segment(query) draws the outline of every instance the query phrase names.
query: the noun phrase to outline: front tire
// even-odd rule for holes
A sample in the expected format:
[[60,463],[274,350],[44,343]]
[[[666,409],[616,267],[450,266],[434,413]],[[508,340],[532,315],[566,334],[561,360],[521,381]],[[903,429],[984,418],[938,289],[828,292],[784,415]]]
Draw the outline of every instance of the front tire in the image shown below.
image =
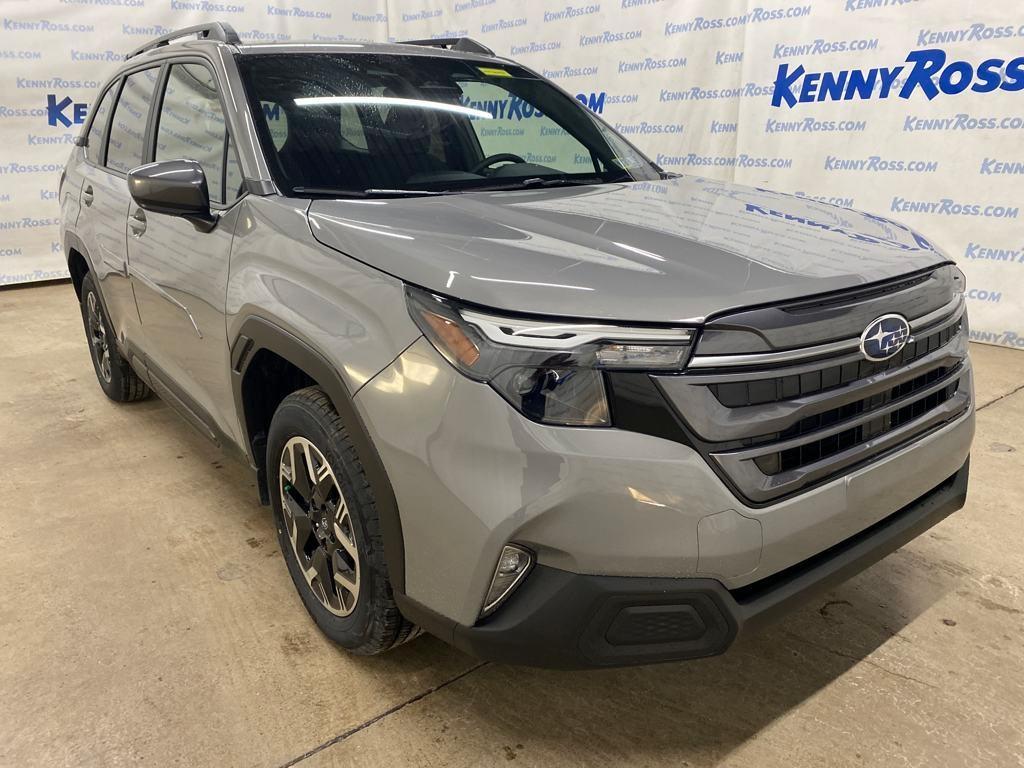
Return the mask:
[[131,402],[146,399],[150,394],[150,389],[119,352],[109,318],[105,311],[91,274],[86,274],[81,285],[81,310],[91,357],[99,384],[108,398],[116,402]]
[[373,494],[346,429],[325,393],[314,386],[286,396],[272,418],[267,444],[267,474],[280,546],[292,579],[307,610],[326,637],[354,653],[366,656],[383,652],[413,636],[415,627],[403,618],[395,602],[384,556],[380,523]]

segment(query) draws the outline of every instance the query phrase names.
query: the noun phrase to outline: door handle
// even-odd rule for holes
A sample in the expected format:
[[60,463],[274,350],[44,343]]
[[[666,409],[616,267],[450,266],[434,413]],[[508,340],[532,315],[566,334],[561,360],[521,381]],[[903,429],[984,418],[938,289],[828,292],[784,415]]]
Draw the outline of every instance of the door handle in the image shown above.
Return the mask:
[[137,208],[130,217],[128,223],[131,230],[135,237],[140,237],[146,230],[146,217],[143,209]]
[[83,190],[82,195],[82,200],[84,204],[88,207],[93,203],[94,196],[93,189],[91,185],[87,185]]

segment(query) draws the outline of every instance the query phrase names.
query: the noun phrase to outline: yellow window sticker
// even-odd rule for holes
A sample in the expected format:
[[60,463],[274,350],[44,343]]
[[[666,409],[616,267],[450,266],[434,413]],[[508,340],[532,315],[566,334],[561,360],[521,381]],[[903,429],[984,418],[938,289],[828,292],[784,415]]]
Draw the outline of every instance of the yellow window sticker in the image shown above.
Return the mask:
[[479,71],[486,76],[495,77],[512,77],[512,75],[504,69],[492,67],[478,67]]

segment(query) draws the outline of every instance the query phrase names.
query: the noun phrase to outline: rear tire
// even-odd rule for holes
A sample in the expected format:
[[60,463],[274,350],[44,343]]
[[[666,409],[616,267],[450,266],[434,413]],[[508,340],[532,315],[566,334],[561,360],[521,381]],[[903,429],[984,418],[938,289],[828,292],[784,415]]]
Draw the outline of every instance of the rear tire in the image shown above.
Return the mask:
[[95,372],[100,385],[107,397],[116,402],[131,402],[146,399],[150,394],[150,389],[119,351],[109,318],[105,311],[91,274],[86,273],[81,288],[81,309],[85,331]]
[[345,426],[325,393],[315,386],[287,395],[273,416],[267,442],[267,475],[280,546],[295,587],[315,623],[328,638],[357,655],[379,654],[413,637],[417,628],[403,617],[396,605],[385,559],[380,522],[373,493]]

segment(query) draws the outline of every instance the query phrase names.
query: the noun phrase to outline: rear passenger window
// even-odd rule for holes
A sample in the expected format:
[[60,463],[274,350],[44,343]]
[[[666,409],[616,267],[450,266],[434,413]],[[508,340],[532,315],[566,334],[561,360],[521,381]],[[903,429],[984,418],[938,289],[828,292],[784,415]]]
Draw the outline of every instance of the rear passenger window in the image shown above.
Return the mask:
[[[183,63],[171,65],[158,121],[155,160],[189,159],[198,162],[204,169],[211,201],[218,203],[227,202],[237,197],[238,181],[226,178],[237,171],[237,165],[232,169],[226,161],[229,153],[233,154],[235,148],[227,145],[228,134],[215,79],[211,71],[202,64]],[[225,195],[226,182],[231,185]]]
[[123,174],[142,164],[147,118],[159,71],[157,67],[130,74],[126,79],[117,103],[109,133],[106,166]]
[[99,162],[102,154],[102,140],[116,93],[116,83],[108,88],[96,105],[94,109],[87,138],[85,150],[86,157],[93,162]]

